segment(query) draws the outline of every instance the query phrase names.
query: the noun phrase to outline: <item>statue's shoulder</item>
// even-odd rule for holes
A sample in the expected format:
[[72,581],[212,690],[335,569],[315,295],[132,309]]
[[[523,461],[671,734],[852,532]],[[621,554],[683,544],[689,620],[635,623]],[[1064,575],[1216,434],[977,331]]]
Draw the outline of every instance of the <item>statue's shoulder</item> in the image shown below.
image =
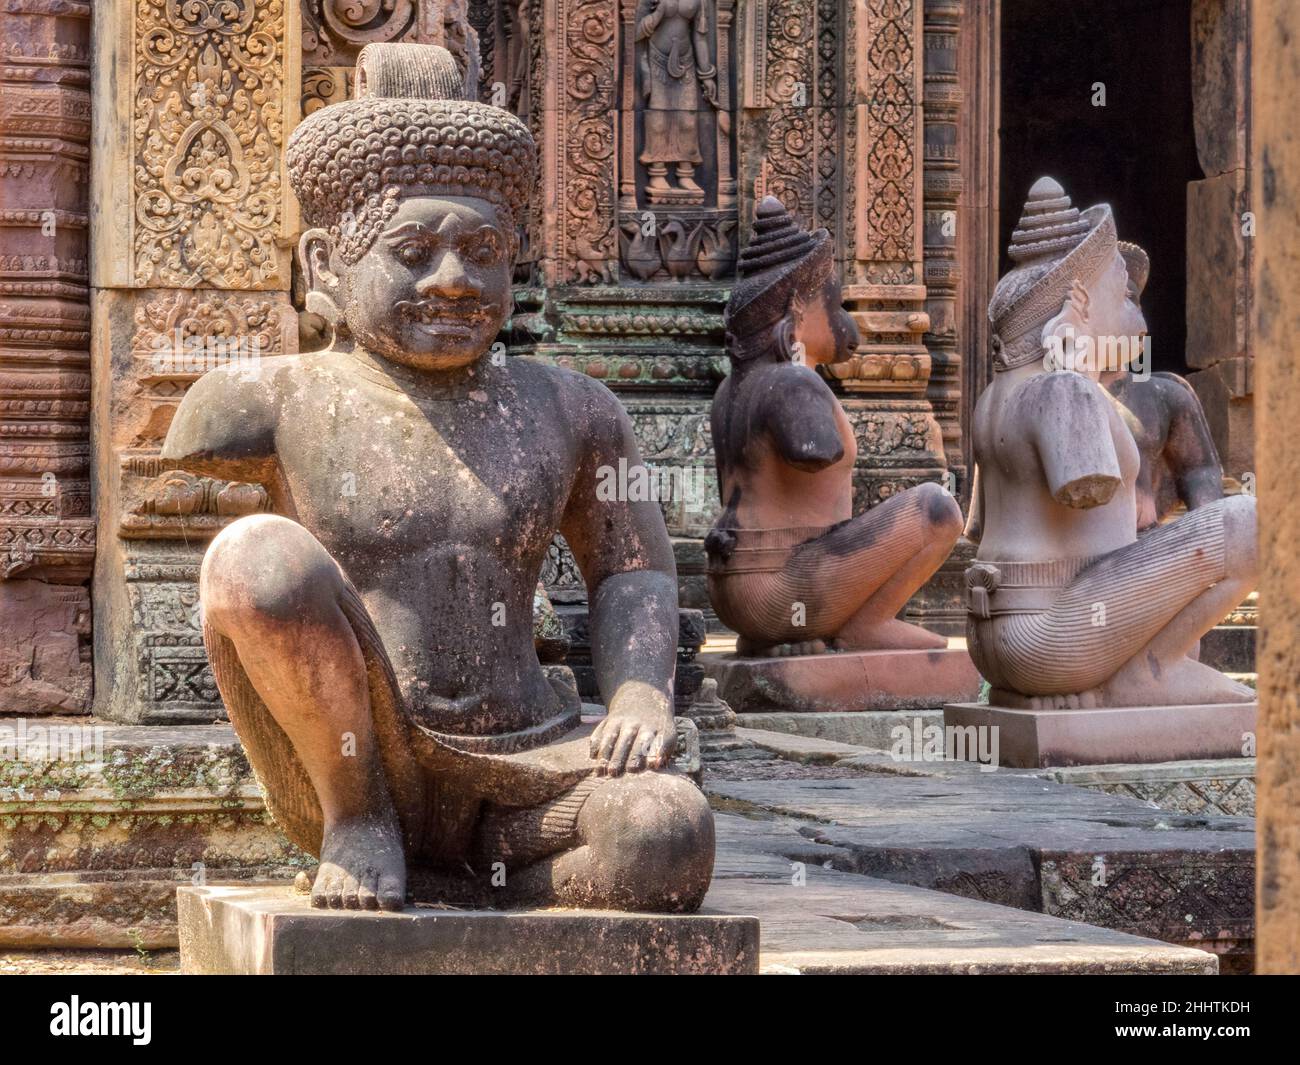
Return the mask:
[[598,419],[621,418],[625,410],[613,392],[600,381],[578,371],[526,358],[519,358],[508,361],[516,385],[547,405],[551,411],[559,411],[571,417],[578,416]]
[[1201,406],[1199,398],[1192,386],[1185,378],[1178,374],[1165,371],[1152,373],[1150,380],[1164,400],[1174,406]]
[[1013,394],[1020,403],[1032,401],[1050,404],[1074,404],[1080,402],[1089,402],[1108,397],[1109,393],[1099,382],[1071,370],[1057,370],[1034,375],[1013,388]]

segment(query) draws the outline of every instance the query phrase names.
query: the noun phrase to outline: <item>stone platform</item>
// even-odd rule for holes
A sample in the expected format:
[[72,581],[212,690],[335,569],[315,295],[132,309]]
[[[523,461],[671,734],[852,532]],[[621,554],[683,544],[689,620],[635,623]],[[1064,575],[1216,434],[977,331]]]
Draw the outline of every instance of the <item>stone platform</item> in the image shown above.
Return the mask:
[[829,652],[823,654],[757,658],[706,654],[697,659],[707,676],[717,679],[719,696],[739,714],[764,712],[825,713],[932,708],[977,698],[981,681],[965,649],[950,648],[937,650]]
[[945,705],[944,721],[948,728],[997,728],[999,764],[1019,768],[1039,768],[1117,763],[1148,763],[1237,757],[1253,753],[1257,703],[1035,710],[972,703]]
[[219,886],[178,888],[177,903],[182,970],[194,974],[283,975],[741,975],[758,973],[759,923],[755,917],[715,914],[667,915],[555,909],[503,911],[410,907],[399,913],[351,911],[333,912],[312,908],[309,897],[285,886]]
[[[289,844],[274,825],[233,729],[226,724],[197,726],[120,726],[84,718],[26,718],[29,745],[37,727],[45,737],[63,736],[63,757],[29,748],[22,754],[0,752],[0,948],[52,947],[157,949],[176,943],[175,891],[178,884],[241,880],[292,879],[297,871],[314,867],[315,861]],[[20,719],[1,718],[0,725],[16,730]]]
[[[1127,797],[1058,783],[1039,771],[985,768],[965,761],[897,760],[888,751],[860,751],[809,766],[800,775],[784,771],[784,762],[730,764],[706,773],[705,788],[716,808],[741,815],[747,832],[768,836],[764,848],[805,864],[810,874],[817,866],[947,893],[1212,952],[1220,957],[1223,971],[1249,972],[1253,955],[1255,873],[1253,820],[1245,817],[1182,816]],[[717,883],[726,875],[727,845],[720,821]],[[770,840],[780,829],[786,831],[784,847]],[[766,931],[768,913],[755,906]],[[731,905],[710,895],[707,905]],[[773,736],[771,746],[795,737]]]

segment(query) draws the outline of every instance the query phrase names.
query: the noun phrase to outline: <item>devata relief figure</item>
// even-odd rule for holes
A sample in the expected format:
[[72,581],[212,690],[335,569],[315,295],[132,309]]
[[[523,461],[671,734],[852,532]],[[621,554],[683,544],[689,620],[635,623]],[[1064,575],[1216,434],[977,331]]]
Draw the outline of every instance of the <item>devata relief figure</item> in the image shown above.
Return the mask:
[[753,241],[740,254],[737,281],[724,315],[732,371],[716,392],[711,417],[723,511],[707,539],[710,598],[720,619],[739,634],[737,655],[785,655],[840,651],[945,648],[946,639],[895,618],[909,598],[941,565],[961,532],[961,512],[955,500],[937,484],[925,483],[897,494],[862,514],[852,515],[852,472],[857,450],[853,430],[838,400],[814,367],[849,359],[859,340],[855,322],[843,308],[827,230],[803,231],[775,197],[766,197],[757,207]]
[[[1078,213],[1058,183],[1043,177],[1033,187],[1008,253],[1017,266],[1000,280],[989,308],[997,371],[975,407],[973,443],[981,477],[969,532],[979,543],[977,561],[967,572],[969,653],[992,687],[991,704],[1034,709],[1246,703],[1254,693],[1188,656],[1198,639],[1251,591],[1256,567],[1255,501],[1246,497],[1204,501],[1184,517],[1138,536],[1139,450],[1121,407],[1100,384],[1096,353],[1111,349],[1115,337],[1140,338],[1147,331],[1106,204]],[[1057,368],[1062,350],[1084,354],[1073,370]]]
[[[710,54],[710,0],[642,0],[637,9],[636,30],[644,118],[643,149],[639,157],[648,172],[647,194],[651,202],[703,202],[703,191],[694,179],[695,167],[702,163],[698,117],[702,96],[709,105],[717,104],[717,72]],[[667,180],[668,166],[674,164],[679,190],[674,190]]]
[[[193,386],[178,411],[162,453],[185,469],[271,485],[279,514],[239,520],[213,540],[199,577],[206,643],[223,697],[278,821],[293,841],[321,858],[311,898],[319,907],[401,908],[410,864],[486,886],[495,862],[506,877],[493,899],[648,910],[697,909],[711,877],[714,826],[705,799],[686,779],[664,772],[676,743],[672,704],[677,615],[673,554],[657,504],[597,501],[598,470],[640,463],[628,417],[609,390],[581,375],[519,359],[496,364],[486,354],[509,312],[516,222],[534,185],[534,145],[524,124],[504,110],[454,97],[460,81],[448,52],[427,46],[370,45],[357,62],[360,98],[316,111],[299,125],[288,143],[287,166],[308,225],[300,246],[314,309],[333,324],[335,342],[323,352],[264,359],[253,373],[213,371]],[[533,650],[533,592],[547,546],[557,530],[567,537],[590,589],[593,653],[609,713],[590,736],[582,730],[576,699],[549,685]]]
[[[1120,404],[1121,413],[1137,444],[1141,461],[1136,491],[1138,532],[1144,532],[1163,520],[1180,502],[1189,510],[1223,498],[1223,471],[1199,398],[1184,378],[1172,373],[1150,373],[1150,365],[1141,367],[1141,377],[1125,366],[1102,365],[1100,381]],[[1137,307],[1149,273],[1149,258],[1141,246],[1121,241],[1118,245],[1128,273],[1130,298]],[[1117,350],[1134,361],[1134,344],[1117,344]]]

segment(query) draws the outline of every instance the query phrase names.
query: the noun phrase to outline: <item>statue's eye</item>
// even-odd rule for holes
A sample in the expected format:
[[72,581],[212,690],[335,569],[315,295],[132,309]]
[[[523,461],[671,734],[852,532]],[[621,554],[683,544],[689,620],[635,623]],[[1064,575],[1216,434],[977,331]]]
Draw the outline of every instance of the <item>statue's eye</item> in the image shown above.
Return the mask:
[[428,261],[428,249],[422,242],[408,242],[399,248],[396,254],[400,262],[409,267],[417,267]]
[[494,264],[500,257],[500,244],[494,237],[476,238],[467,250],[467,257],[477,264],[486,266]]

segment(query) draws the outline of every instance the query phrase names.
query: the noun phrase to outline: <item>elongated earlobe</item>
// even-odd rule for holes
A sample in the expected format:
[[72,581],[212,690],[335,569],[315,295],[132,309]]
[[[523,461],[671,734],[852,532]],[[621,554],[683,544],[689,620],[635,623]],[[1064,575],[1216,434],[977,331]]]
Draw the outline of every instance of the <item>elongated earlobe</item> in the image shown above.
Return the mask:
[[340,279],[332,269],[330,260],[334,242],[327,231],[319,227],[304,232],[299,245],[299,255],[307,287],[305,310],[320,317],[331,328],[338,332],[343,323],[343,316],[339,305],[340,293]]

